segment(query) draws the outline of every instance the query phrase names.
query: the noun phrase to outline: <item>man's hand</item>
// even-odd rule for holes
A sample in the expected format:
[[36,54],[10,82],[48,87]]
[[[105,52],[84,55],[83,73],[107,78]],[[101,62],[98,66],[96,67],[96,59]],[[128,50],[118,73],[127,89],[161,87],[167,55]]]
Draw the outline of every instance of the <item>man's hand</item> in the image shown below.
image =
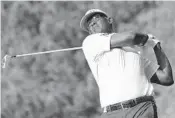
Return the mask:
[[145,45],[145,46],[152,47],[154,49],[155,46],[159,43],[161,42],[156,38],[156,37],[151,34],[148,34],[148,38],[149,37]]

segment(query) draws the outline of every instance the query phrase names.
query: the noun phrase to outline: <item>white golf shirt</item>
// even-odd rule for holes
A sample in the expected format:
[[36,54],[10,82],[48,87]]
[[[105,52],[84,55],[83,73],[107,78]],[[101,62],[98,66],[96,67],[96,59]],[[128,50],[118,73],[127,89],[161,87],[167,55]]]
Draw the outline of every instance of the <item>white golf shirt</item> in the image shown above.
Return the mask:
[[127,47],[110,49],[110,41],[112,34],[109,34],[100,33],[96,34],[93,34],[86,37],[82,45],[84,54],[87,61],[96,81],[99,88],[100,99],[101,107],[103,107],[120,102],[138,97],[146,95],[151,95],[153,92],[153,87],[149,80],[159,67],[158,65],[151,62],[147,59],[143,58],[139,52],[140,51],[142,52],[143,50],[138,50],[134,47]]

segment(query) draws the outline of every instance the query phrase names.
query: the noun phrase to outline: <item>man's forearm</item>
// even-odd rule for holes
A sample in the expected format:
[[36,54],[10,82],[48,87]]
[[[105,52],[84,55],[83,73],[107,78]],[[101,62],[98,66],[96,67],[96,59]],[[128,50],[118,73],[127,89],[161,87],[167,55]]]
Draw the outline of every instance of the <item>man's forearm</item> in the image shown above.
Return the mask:
[[168,70],[171,70],[171,67],[168,59],[161,47],[159,42],[154,48],[154,50],[156,57],[158,65],[160,65],[160,69],[163,70],[169,68]]
[[169,61],[167,57],[162,49],[160,45],[160,43],[159,43],[154,47],[154,51],[156,56],[157,62],[160,67],[159,70],[161,71],[157,71],[157,75],[159,79],[162,83],[166,83],[169,82],[167,83],[171,82],[169,83],[173,82],[173,80],[172,69]]
[[147,42],[148,38],[149,38],[147,34],[139,33],[130,32],[126,32],[124,33],[120,33],[114,34],[111,38],[111,42],[110,42],[111,44],[111,48],[115,48],[129,46],[139,45],[142,46]]

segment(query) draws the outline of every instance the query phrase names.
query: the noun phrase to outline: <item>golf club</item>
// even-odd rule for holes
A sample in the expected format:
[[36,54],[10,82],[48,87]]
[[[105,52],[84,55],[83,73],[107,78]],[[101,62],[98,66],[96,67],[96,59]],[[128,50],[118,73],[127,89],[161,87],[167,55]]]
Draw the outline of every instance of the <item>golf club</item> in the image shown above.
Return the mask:
[[18,55],[9,56],[11,55],[5,55],[2,61],[2,68],[5,68],[6,67],[6,63],[9,58],[14,58],[28,56],[37,55],[50,53],[57,52],[69,51],[82,49],[82,47],[75,47],[71,48],[61,49],[55,50],[47,51],[32,53],[30,53]]

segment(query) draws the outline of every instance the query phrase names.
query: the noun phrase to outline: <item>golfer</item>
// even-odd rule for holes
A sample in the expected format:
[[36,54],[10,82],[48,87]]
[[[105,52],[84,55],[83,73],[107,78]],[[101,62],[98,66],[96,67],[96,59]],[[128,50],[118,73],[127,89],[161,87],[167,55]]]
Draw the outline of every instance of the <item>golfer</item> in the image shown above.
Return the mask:
[[[98,9],[92,9],[87,11],[85,15],[81,18],[80,26],[83,30],[88,31],[90,35],[85,38],[82,45],[83,51],[89,66],[92,72],[97,83],[99,89],[100,99],[101,106],[103,110],[102,118],[157,118],[157,109],[153,95],[153,87],[151,83],[155,83],[168,86],[174,83],[172,75],[172,69],[168,60],[160,45],[159,39],[158,41],[155,37],[149,34],[129,32],[119,33],[115,33],[113,30],[113,19],[106,14],[105,12]],[[157,64],[150,61],[144,57],[144,47],[152,47],[154,51],[157,60]]]

